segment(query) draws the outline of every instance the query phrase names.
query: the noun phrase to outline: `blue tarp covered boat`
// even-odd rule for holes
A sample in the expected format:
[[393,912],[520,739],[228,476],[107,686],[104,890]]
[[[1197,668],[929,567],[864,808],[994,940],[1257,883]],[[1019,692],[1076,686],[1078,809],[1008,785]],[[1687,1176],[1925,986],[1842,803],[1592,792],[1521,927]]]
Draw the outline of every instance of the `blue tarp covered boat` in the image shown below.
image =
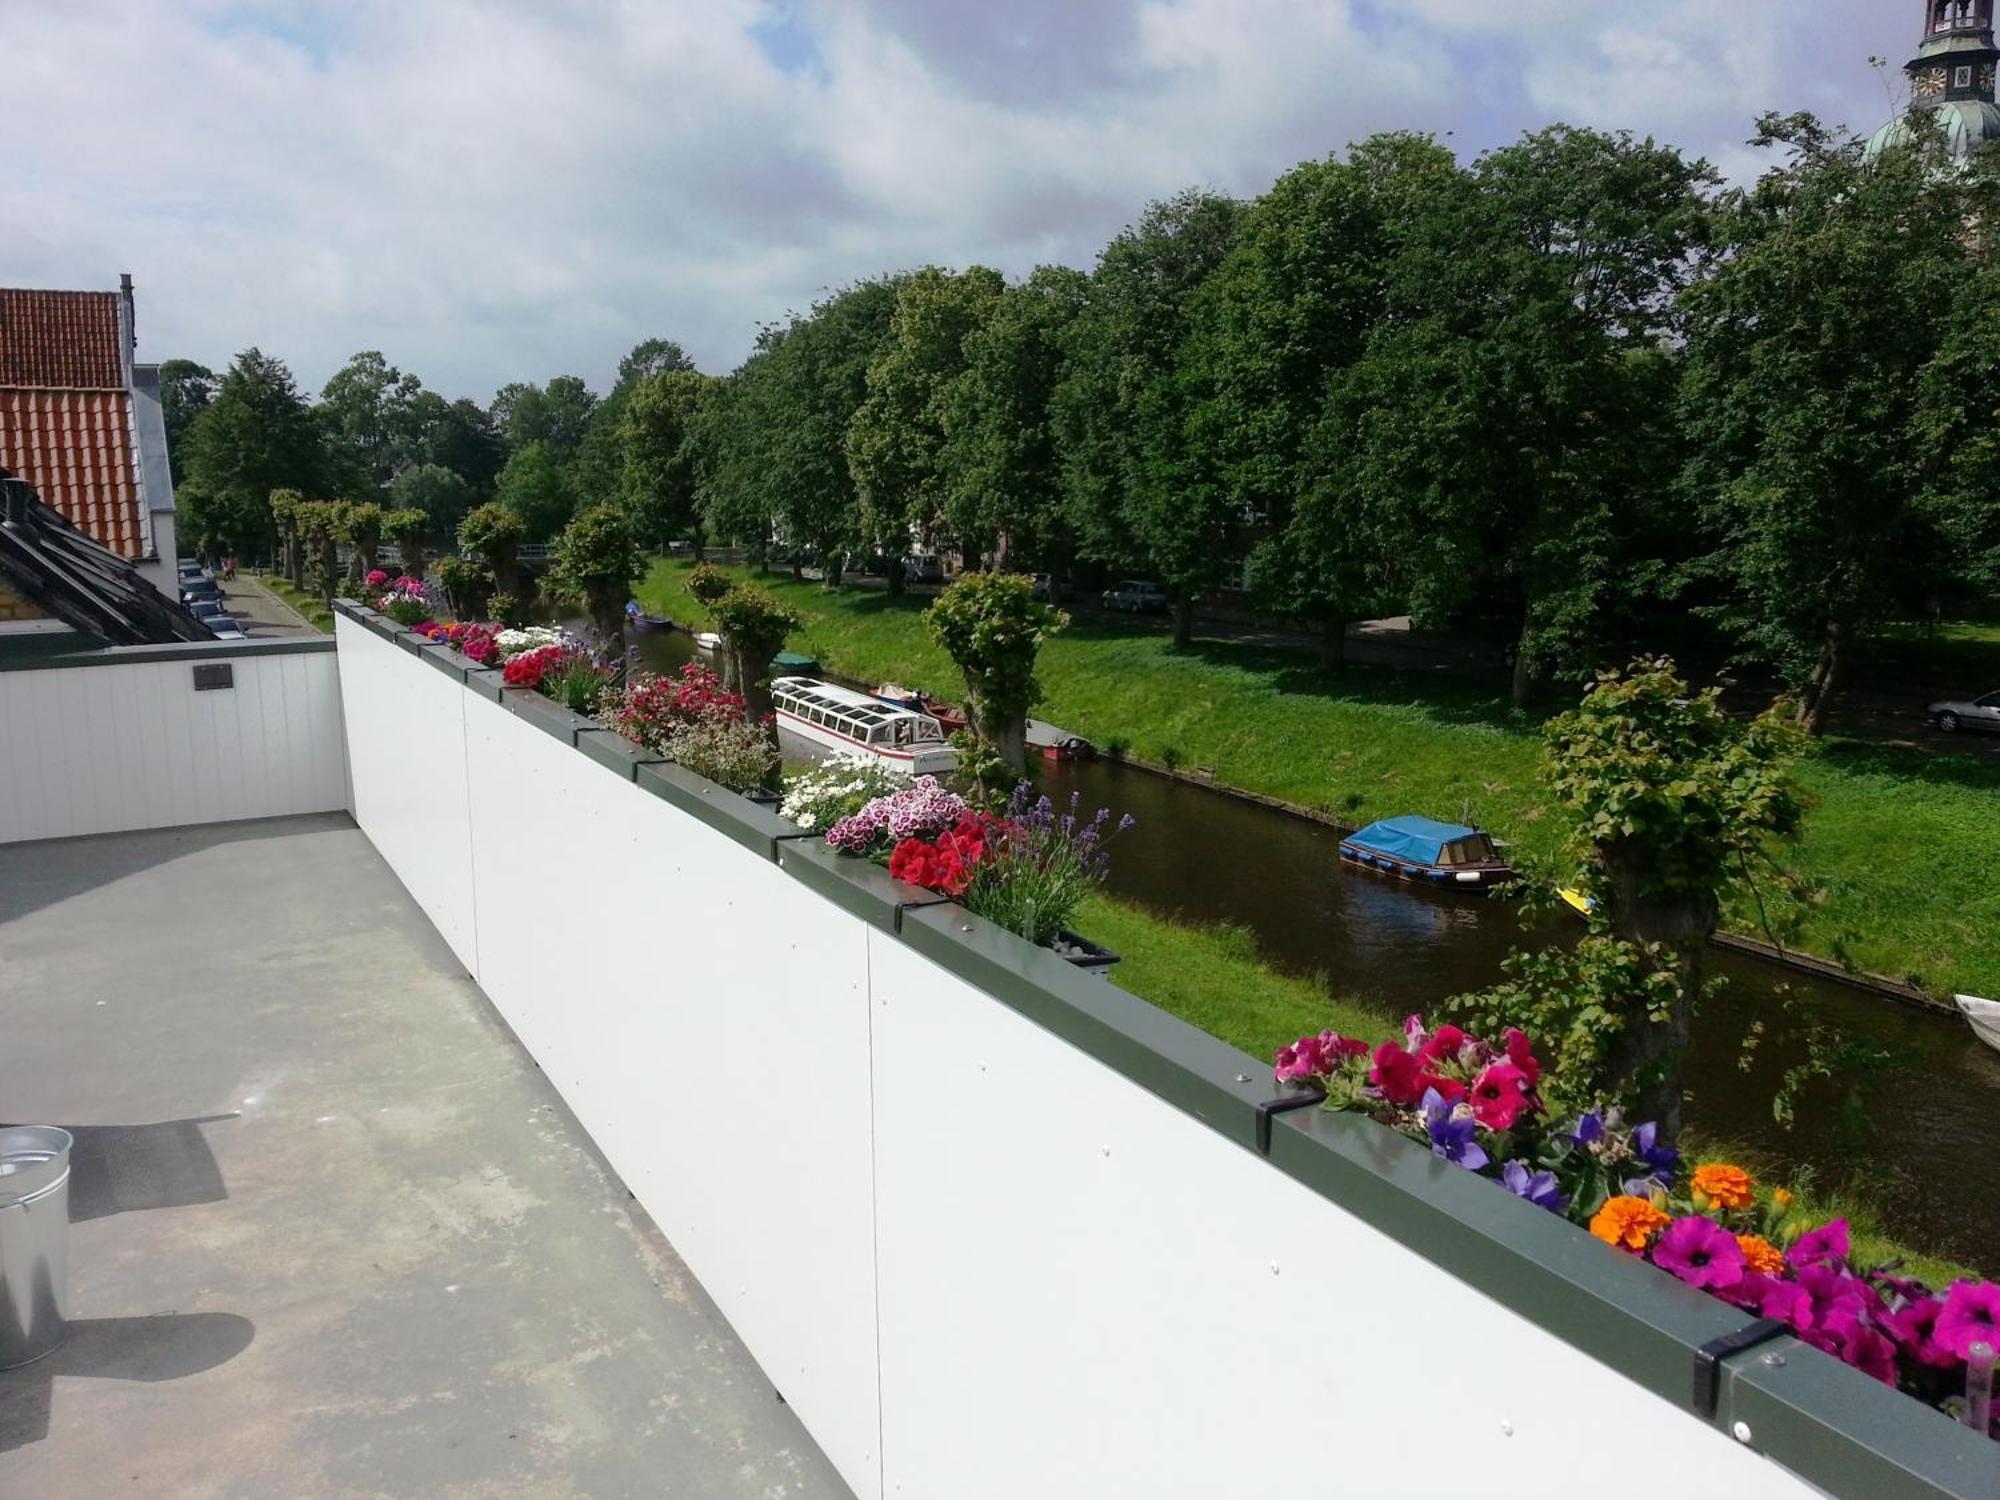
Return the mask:
[[1405,879],[1447,886],[1484,887],[1513,878],[1516,872],[1505,862],[1491,837],[1474,827],[1440,822],[1419,816],[1401,816],[1377,821],[1342,840],[1339,853],[1344,861]]

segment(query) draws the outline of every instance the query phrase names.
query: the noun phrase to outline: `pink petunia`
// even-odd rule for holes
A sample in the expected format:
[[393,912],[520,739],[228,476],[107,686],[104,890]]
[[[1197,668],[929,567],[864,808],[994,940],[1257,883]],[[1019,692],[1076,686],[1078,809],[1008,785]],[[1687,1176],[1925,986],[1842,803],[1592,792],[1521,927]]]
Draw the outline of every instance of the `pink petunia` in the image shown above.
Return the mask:
[[1954,1282],[1947,1291],[1942,1309],[1935,1321],[1933,1339],[1938,1348],[1962,1359],[1969,1358],[1973,1343],[1983,1342],[1996,1352],[2000,1352],[2000,1283],[1963,1281]]
[[1390,1103],[1405,1106],[1415,1105],[1423,1096],[1418,1059],[1392,1042],[1383,1042],[1374,1052],[1370,1080]]
[[1716,1222],[1700,1215],[1688,1215],[1675,1220],[1651,1247],[1650,1254],[1653,1263],[1693,1286],[1714,1290],[1732,1287],[1743,1280],[1745,1269],[1743,1253],[1735,1237]]
[[1842,1217],[1804,1234],[1786,1253],[1787,1262],[1795,1267],[1828,1263],[1845,1264],[1850,1252],[1849,1225]]
[[1470,1095],[1472,1111],[1480,1124],[1494,1130],[1508,1130],[1528,1107],[1525,1078],[1520,1069],[1511,1062],[1496,1062],[1482,1070],[1474,1081]]

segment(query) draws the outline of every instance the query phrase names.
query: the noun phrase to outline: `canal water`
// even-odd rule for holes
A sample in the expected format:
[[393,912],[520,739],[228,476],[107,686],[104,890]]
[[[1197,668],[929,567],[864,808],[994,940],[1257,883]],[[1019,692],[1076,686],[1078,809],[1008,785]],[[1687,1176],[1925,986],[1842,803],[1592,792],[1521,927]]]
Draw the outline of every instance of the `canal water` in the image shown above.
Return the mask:
[[[1704,1012],[1690,1069],[1690,1123],[1719,1137],[1742,1142],[1788,1168],[1810,1167],[1824,1183],[1860,1181],[1891,1234],[1994,1273],[2000,1273],[2000,1167],[1985,1156],[1985,1142],[2000,1142],[2000,1054],[1982,1045],[1957,1015],[1931,1012],[1719,949],[1711,953],[1711,970],[1726,981]],[[1061,801],[1078,792],[1086,812],[1102,805],[1137,820],[1115,845],[1108,892],[1156,912],[1204,924],[1229,923],[1250,931],[1267,962],[1295,974],[1323,976],[1329,988],[1395,1020],[1496,981],[1509,950],[1572,940],[1582,925],[1566,915],[1545,915],[1524,928],[1517,906],[1502,900],[1412,886],[1341,865],[1333,829],[1277,810],[1106,760],[1045,766],[1043,788]],[[1844,1095],[1824,1083],[1807,1085],[1791,1130],[1774,1121],[1770,1104],[1783,1069],[1798,1056],[1799,1016],[1835,1023],[1858,1040],[1893,1053],[1899,1064],[1866,1092],[1859,1131],[1839,1128]],[[655,670],[670,671],[697,654],[689,637],[676,631],[639,636],[640,655]],[[1740,1044],[1756,1022],[1768,1032],[1746,1068]]]

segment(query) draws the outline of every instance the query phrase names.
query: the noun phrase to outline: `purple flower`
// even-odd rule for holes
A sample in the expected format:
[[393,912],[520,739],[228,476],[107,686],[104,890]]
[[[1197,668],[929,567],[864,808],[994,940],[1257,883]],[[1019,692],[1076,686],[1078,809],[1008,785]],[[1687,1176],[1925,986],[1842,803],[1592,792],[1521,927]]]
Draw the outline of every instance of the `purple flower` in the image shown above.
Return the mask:
[[1996,1352],[2000,1352],[2000,1283],[1958,1281],[1947,1290],[1943,1309],[1937,1316],[1932,1337],[1937,1346],[1961,1358],[1969,1358],[1973,1343],[1983,1342]]
[[1587,1146],[1599,1140],[1603,1136],[1604,1126],[1603,1117],[1594,1111],[1584,1113],[1578,1120],[1571,1134],[1571,1141],[1580,1146]]
[[1434,1088],[1425,1091],[1420,1105],[1434,1154],[1474,1171],[1488,1165],[1489,1157],[1476,1140],[1476,1124],[1469,1110],[1447,1103]]
[[1508,1161],[1503,1168],[1502,1181],[1508,1190],[1536,1205],[1553,1212],[1560,1212],[1567,1202],[1559,1190],[1554,1173],[1547,1170],[1531,1171],[1519,1161]]
[[1632,1151],[1652,1169],[1652,1175],[1665,1185],[1670,1185],[1678,1163],[1678,1152],[1673,1147],[1657,1144],[1657,1123],[1648,1122],[1637,1127],[1632,1131],[1630,1139]]
[[1850,1254],[1849,1226],[1845,1218],[1833,1220],[1821,1227],[1803,1234],[1785,1255],[1787,1260],[1794,1268],[1826,1264],[1843,1265]]
[[1710,1289],[1731,1287],[1741,1281],[1745,1272],[1742,1252],[1734,1236],[1714,1221],[1697,1214],[1677,1218],[1652,1246],[1652,1262],[1691,1285]]

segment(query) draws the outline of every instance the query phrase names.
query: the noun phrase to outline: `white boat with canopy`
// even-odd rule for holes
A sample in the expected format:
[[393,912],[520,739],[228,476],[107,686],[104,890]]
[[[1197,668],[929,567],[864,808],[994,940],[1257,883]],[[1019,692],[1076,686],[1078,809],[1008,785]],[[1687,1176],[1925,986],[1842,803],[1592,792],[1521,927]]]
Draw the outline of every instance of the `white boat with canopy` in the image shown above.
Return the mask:
[[813,678],[787,676],[773,679],[770,688],[779,727],[809,742],[835,750],[872,756],[892,771],[913,775],[942,775],[957,768],[957,752],[946,742],[942,726],[931,716]]

